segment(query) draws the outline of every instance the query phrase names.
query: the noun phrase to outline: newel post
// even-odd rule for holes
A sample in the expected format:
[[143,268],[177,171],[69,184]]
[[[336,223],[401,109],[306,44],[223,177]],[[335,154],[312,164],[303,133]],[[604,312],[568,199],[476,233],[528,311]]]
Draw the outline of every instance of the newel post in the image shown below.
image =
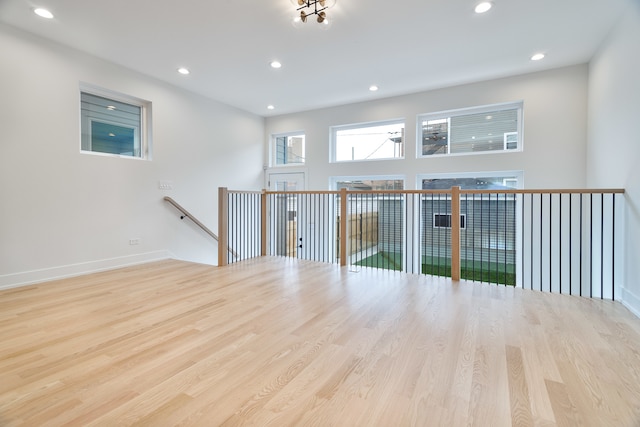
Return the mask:
[[340,266],[347,266],[347,189],[343,187],[340,191],[340,227],[339,231],[340,239],[339,243],[340,261]]
[[228,250],[229,246],[228,237],[228,189],[225,187],[219,187],[218,196],[218,266],[226,266],[228,263]]
[[461,274],[461,259],[460,236],[460,186],[455,186],[451,188],[451,279],[459,282]]

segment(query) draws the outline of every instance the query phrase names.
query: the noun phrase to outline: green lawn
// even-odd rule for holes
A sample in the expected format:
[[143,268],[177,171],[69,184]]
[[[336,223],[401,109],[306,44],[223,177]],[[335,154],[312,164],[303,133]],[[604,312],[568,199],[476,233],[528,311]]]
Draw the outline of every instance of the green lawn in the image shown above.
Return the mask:
[[[485,262],[461,260],[461,278],[476,281],[495,283],[514,286],[516,282],[515,265],[511,264],[505,265]],[[356,265],[402,271],[402,255],[397,253],[387,252],[379,252],[354,264]],[[450,277],[451,263],[450,259],[441,257],[423,257],[422,270],[423,274],[435,275],[439,276]]]

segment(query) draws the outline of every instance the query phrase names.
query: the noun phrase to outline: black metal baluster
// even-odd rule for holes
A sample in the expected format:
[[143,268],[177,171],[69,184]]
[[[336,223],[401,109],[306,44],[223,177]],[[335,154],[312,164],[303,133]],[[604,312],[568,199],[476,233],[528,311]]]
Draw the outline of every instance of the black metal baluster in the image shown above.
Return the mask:
[[552,197],[553,197],[552,193],[549,193],[549,292],[552,293],[552,223],[553,225],[552,216]]

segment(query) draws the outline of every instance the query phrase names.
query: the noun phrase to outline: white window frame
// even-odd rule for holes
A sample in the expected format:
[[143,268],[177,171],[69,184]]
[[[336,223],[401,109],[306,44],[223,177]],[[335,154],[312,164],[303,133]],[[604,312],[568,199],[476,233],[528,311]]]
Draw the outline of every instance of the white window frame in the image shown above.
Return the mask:
[[517,185],[514,189],[524,189],[524,172],[521,170],[507,170],[505,171],[480,171],[476,172],[444,173],[422,174],[418,174],[416,177],[416,189],[422,189],[422,181],[425,179],[441,179],[464,178],[476,178],[481,177],[502,178],[503,185],[510,180],[514,178],[517,179]]
[[[416,156],[421,159],[430,158],[436,158],[446,156],[457,156],[480,155],[517,152],[523,151],[523,131],[524,127],[523,118],[523,101],[512,102],[495,104],[436,112],[432,113],[418,114],[416,124]],[[476,114],[487,113],[511,109],[517,109],[517,128],[516,132],[508,132],[503,135],[504,143],[503,150],[492,150],[462,153],[451,153],[450,134],[450,119],[448,126],[449,127],[446,153],[426,155],[422,154],[423,150],[423,142],[422,123],[425,121],[447,119],[454,117]],[[507,134],[517,134],[517,147],[514,149],[507,149]]]
[[363,175],[359,176],[333,176],[329,178],[329,189],[336,192],[338,182],[345,181],[364,181],[368,180],[372,181],[391,180],[402,181],[403,185],[403,189],[406,189],[406,176],[402,175]]
[[[435,228],[441,228],[450,229],[452,225],[448,226],[440,226],[436,225],[436,216],[445,216],[449,218],[450,218],[449,223],[451,224],[452,218],[452,214],[450,213],[441,213],[435,212],[431,215],[433,215],[432,222],[432,227]],[[462,225],[459,229],[466,229],[466,214],[460,214],[460,218],[462,219]]]
[[[270,160],[269,160],[271,167],[277,168],[281,168],[302,167],[306,165],[306,135],[304,131],[292,131],[288,132],[278,133],[271,134],[269,148],[270,146]],[[295,137],[297,136],[302,136],[304,140],[302,152],[302,162],[297,163],[293,163],[277,164],[277,139],[283,137],[289,138],[290,137]]]
[[[152,109],[151,102],[146,100],[89,84],[85,83],[80,83],[79,91],[80,119],[80,152],[83,154],[141,160],[152,160],[151,149],[152,145],[151,136],[151,115]],[[138,142],[134,142],[134,151],[133,155],[108,153],[95,151],[83,148],[83,132],[85,129],[90,142],[92,139],[92,123],[98,123],[111,124],[120,127],[134,129],[134,133]],[[101,118],[86,117],[82,111],[82,95],[83,93],[130,105],[135,106],[140,108],[140,127]],[[134,153],[137,148],[140,153]]]
[[[406,148],[405,144],[406,140],[406,121],[403,117],[402,118],[394,119],[379,121],[356,123],[353,124],[330,126],[330,163],[347,163],[360,162],[383,161],[393,161],[400,160],[405,158]],[[379,126],[392,125],[395,124],[403,124],[402,147],[402,155],[397,157],[389,157],[365,159],[343,160],[337,160],[337,135],[339,131],[355,129],[364,129]]]

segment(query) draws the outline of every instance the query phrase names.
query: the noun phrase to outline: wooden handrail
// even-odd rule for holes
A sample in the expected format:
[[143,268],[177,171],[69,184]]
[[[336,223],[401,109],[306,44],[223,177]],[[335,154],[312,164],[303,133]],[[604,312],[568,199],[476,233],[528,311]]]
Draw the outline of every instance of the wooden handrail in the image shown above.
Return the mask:
[[[182,213],[181,220],[185,217],[189,218],[193,222],[215,240],[219,242],[218,236],[195,217],[183,207],[173,199],[166,195],[163,199],[171,204]],[[232,253],[236,258],[238,255],[231,247],[227,247],[228,251]]]
[[[625,189],[481,189],[460,189],[460,194],[625,194]],[[452,189],[440,189],[436,190],[346,190],[347,195],[356,194],[451,194]],[[341,195],[341,190],[323,190],[319,191],[307,190],[302,191],[263,191],[264,194],[296,195],[311,194],[326,194]],[[229,190],[229,193],[240,193],[234,190]],[[250,192],[253,193],[260,194],[260,192]]]

